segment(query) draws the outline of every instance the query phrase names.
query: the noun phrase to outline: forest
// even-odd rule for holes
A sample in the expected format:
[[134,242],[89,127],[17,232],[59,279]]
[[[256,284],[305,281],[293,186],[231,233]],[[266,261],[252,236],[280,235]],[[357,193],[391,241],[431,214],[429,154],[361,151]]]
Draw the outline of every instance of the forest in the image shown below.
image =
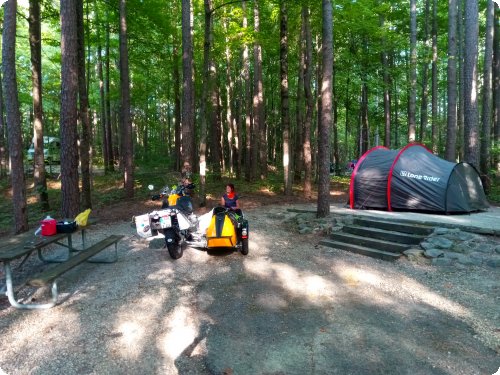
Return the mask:
[[[60,139],[61,217],[72,217],[93,204],[93,167],[120,176],[122,197],[133,198],[137,183],[134,174],[138,170],[159,167],[192,175],[198,184],[202,205],[207,181],[229,177],[248,181],[265,180],[270,173],[280,175],[282,195],[292,195],[295,185],[305,197],[317,188],[319,217],[328,214],[330,174],[343,175],[349,163],[377,144],[396,149],[417,141],[448,161],[466,161],[478,169],[486,188],[495,183],[500,167],[500,30],[498,5],[494,1],[380,0],[65,0],[4,0],[0,13],[2,29],[0,111],[0,185],[9,187],[14,231],[18,233],[28,229],[27,179],[32,177],[36,204],[48,210],[47,165],[54,161],[44,155],[44,136]],[[31,144],[34,151],[29,161],[27,152]]]

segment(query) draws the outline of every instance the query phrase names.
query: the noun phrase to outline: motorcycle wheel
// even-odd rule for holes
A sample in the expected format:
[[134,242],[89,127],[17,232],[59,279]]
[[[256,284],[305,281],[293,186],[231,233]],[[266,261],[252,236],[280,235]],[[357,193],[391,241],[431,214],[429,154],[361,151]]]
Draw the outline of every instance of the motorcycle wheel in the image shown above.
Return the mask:
[[178,259],[182,257],[183,255],[183,250],[182,246],[178,243],[168,243],[167,246],[168,251],[172,259]]
[[241,248],[240,250],[242,255],[248,255],[249,249],[248,238],[246,238],[241,240]]

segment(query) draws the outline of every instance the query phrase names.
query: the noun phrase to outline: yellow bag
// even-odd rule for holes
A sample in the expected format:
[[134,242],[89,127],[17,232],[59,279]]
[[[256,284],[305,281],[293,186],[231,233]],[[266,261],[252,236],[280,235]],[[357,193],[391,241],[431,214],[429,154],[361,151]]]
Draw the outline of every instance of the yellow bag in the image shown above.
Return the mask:
[[75,220],[78,226],[85,226],[87,225],[88,217],[91,211],[91,209],[86,209],[86,210],[82,212],[76,216]]

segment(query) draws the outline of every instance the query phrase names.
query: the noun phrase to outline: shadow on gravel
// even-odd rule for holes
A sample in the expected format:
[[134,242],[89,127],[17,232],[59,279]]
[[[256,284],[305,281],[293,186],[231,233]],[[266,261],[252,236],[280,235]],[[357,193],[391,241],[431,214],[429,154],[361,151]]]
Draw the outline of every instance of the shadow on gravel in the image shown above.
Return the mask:
[[[264,221],[259,227],[255,224],[249,255],[245,257],[237,252],[211,254],[188,248],[183,258],[173,262],[165,249],[152,249],[129,233],[119,246],[119,262],[108,265],[89,265],[80,272],[69,273],[60,286],[73,296],[64,304],[43,312],[0,311],[0,336],[16,349],[10,354],[9,344],[0,349],[0,367],[9,374],[88,374],[309,374],[493,374],[499,366],[499,355],[486,347],[475,337],[472,329],[454,316],[453,304],[415,280],[404,278],[389,264],[379,263],[371,270],[370,262],[358,257],[347,258],[335,253],[325,254],[315,249],[310,237],[295,236],[279,227],[277,234],[270,233]],[[405,292],[396,294],[387,290],[383,280],[391,280]],[[448,310],[440,305],[451,305]]]

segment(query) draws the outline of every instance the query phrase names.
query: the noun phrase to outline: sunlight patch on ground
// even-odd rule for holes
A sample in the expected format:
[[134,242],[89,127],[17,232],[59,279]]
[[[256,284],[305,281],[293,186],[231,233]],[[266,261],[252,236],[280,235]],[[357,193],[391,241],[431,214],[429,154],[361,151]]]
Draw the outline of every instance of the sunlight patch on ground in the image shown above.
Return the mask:
[[412,306],[406,306],[400,302],[400,297],[392,295],[391,290],[395,284],[400,289],[405,291],[405,296],[417,303],[424,303],[449,314],[455,316],[466,316],[470,314],[464,307],[448,299],[443,297],[414,280],[407,277],[401,277],[394,279],[387,275],[356,268],[345,264],[337,264],[332,269],[347,285],[358,288],[361,294],[368,286],[370,288],[370,292],[373,296],[372,302],[383,305],[391,305],[396,309],[402,312],[406,312]]
[[280,263],[271,263],[258,259],[245,262],[245,267],[247,271],[263,279],[271,280],[270,282],[278,283],[283,290],[285,290],[293,296],[302,298],[306,300],[310,303],[319,306],[325,303],[333,300],[337,287],[325,278],[308,272],[300,271],[286,264]]
[[168,297],[168,292],[164,292],[145,295],[133,301],[132,305],[123,306],[122,311],[118,313],[115,319],[115,324],[111,335],[117,337],[117,340],[111,341],[109,349],[113,356],[118,356],[122,358],[138,360],[148,341],[156,330],[155,322],[162,306],[162,302]]
[[[178,305],[165,319],[168,323],[168,331],[159,341],[159,350],[168,357],[174,360],[189,346],[194,342],[198,334],[198,324],[190,318],[191,314],[190,310],[186,306]],[[202,349],[198,347],[198,352],[202,351]]]
[[268,195],[269,196],[276,196],[276,193],[272,191],[269,188],[263,187],[259,189],[260,192]]

